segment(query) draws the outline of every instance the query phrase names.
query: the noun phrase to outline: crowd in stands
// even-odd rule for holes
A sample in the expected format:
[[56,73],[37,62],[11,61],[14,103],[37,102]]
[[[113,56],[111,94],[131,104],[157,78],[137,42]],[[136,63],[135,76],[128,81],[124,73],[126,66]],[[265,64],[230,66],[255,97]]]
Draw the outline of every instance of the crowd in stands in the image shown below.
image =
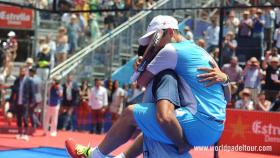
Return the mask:
[[[89,80],[85,80],[81,81],[81,84],[73,79],[73,75],[69,74],[64,82],[60,76],[54,77],[50,86],[48,86],[48,97],[46,98],[47,104],[45,108],[43,107],[44,97],[44,88],[46,88],[42,79],[38,73],[38,69],[31,63],[29,58],[26,65],[20,68],[19,74],[11,88],[12,89],[8,102],[7,100],[8,107],[6,114],[10,120],[13,116],[17,119],[18,135],[16,135],[16,139],[28,141],[30,136],[28,136],[30,129],[35,130],[38,128],[44,128],[44,135],[57,136],[57,130],[86,131],[93,133],[100,134],[107,131],[109,126],[105,127],[106,122],[109,125],[115,122],[122,112],[125,107],[129,104],[138,102],[134,99],[139,97],[141,98],[143,90],[136,86],[136,83],[120,86],[117,80],[113,81],[109,80],[103,81],[97,78],[91,81]],[[29,127],[29,122],[31,123],[31,127]]]
[[[219,53],[222,53],[221,61],[222,65],[221,68],[229,77],[231,81],[231,87],[233,94],[233,100],[227,105],[232,108],[251,110],[255,110],[270,111],[271,109],[279,111],[280,91],[280,49],[279,45],[280,41],[280,33],[279,29],[280,25],[280,8],[268,7],[272,5],[269,2],[265,3],[266,8],[252,8],[241,12],[241,16],[239,19],[233,9],[229,11],[225,21],[223,31],[218,24],[218,18],[214,16],[211,19],[211,24],[205,31],[203,37],[195,41],[200,46],[204,48],[219,62]],[[243,39],[258,39],[259,43],[259,51],[253,52],[254,55],[249,58],[244,65],[240,63],[236,53],[239,44],[236,38]],[[187,39],[194,40],[189,26],[186,26],[184,30],[184,34]],[[220,31],[224,32],[221,51],[218,47],[219,43],[219,35]]]
[[[70,14],[66,13],[62,15],[62,26],[59,27],[56,37],[49,35],[43,37],[39,37],[35,60],[29,57],[26,61],[24,66],[20,68],[19,74],[11,88],[12,90],[9,101],[10,107],[6,114],[11,118],[13,114],[17,119],[18,132],[17,139],[29,140],[27,134],[28,128],[28,121],[31,121],[32,128],[42,127],[46,135],[57,136],[57,130],[71,130],[86,131],[99,134],[106,131],[106,119],[110,116],[110,122],[114,122],[122,112],[125,106],[133,102],[142,91],[136,84],[126,85],[120,86],[118,82],[109,80],[103,81],[99,79],[78,81],[74,81],[72,75],[68,75],[65,83],[58,75],[51,79],[52,83],[48,90],[48,97],[45,98],[44,89],[47,88],[46,83],[48,79],[50,69],[56,65],[66,60],[69,55],[84,47],[84,41],[94,41],[103,33],[107,32],[115,27],[130,16],[119,12],[98,14],[83,13],[77,14]],[[241,13],[242,17],[238,18],[232,9],[226,18],[224,28],[224,37],[221,51],[218,48],[220,28],[218,24],[218,18],[211,18],[211,25],[206,29],[203,37],[195,41],[198,45],[206,50],[218,61],[219,59],[219,53],[222,53],[222,63],[221,70],[227,74],[231,81],[231,89],[233,93],[232,101],[227,105],[230,108],[249,110],[270,111],[279,111],[280,97],[280,8],[252,8]],[[7,39],[3,44],[4,51],[2,53],[0,83],[1,86],[10,75],[13,67],[13,62],[17,54],[17,50],[18,44],[15,32],[12,31],[7,34]],[[236,55],[236,50],[239,44],[236,38],[257,38],[261,41],[260,52],[254,52],[257,54],[261,54],[261,58],[251,56],[243,66]],[[103,1],[91,0],[87,1],[81,0],[76,0],[74,5],[76,9],[81,10],[96,9],[100,8],[98,4],[103,7],[121,9],[127,6],[126,1],[119,0],[111,1],[106,1],[106,6]],[[154,2],[153,0],[143,1],[139,0],[135,7],[150,7]],[[190,40],[194,40],[191,28],[186,26],[184,30],[186,39]],[[96,19],[101,16],[104,17],[104,30],[99,30],[99,24]],[[42,106],[46,99],[47,105],[44,116],[42,112]],[[43,8],[52,6],[43,4],[44,0],[41,0]],[[49,18],[45,15],[40,15],[44,18]]]

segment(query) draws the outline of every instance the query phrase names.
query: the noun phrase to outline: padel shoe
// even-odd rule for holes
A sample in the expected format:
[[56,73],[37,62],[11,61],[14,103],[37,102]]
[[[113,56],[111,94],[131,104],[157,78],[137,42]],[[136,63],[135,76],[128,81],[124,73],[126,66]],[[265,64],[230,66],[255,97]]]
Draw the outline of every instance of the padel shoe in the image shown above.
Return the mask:
[[69,138],[71,139],[66,140],[65,142],[65,146],[67,150],[67,151],[72,158],[88,158],[91,152],[92,152],[92,148],[91,147],[87,147],[76,143],[73,139]]

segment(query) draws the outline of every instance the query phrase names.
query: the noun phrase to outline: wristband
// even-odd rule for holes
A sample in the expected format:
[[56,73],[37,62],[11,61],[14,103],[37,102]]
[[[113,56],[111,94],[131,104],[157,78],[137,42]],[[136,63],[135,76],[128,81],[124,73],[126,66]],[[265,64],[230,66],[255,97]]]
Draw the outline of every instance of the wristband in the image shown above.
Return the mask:
[[227,74],[227,78],[226,81],[221,85],[225,86],[229,86],[231,81],[230,80],[228,75]]

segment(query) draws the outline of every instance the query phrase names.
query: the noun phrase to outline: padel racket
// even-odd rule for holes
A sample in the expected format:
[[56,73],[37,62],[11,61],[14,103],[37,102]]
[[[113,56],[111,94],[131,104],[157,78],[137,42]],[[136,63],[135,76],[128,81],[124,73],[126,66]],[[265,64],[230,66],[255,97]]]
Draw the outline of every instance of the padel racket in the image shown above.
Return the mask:
[[144,53],[142,61],[139,65],[137,70],[133,75],[131,78],[131,79],[133,82],[137,80],[141,73],[145,70],[148,65],[154,58],[157,54],[161,48],[159,45],[162,38],[164,34],[164,31],[160,29],[161,30],[156,31],[153,36],[152,39]]

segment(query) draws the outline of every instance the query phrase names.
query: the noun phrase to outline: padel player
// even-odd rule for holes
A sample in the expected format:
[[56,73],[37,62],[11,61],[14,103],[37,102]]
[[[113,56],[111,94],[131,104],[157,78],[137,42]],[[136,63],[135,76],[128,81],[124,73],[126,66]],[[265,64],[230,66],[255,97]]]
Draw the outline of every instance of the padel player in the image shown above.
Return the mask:
[[[76,144],[72,141],[66,141],[66,146],[70,155],[75,158],[88,157],[92,157],[96,158],[103,157],[128,140],[138,124],[145,136],[160,142],[168,144],[175,144],[180,147],[174,140],[182,141],[184,134],[190,145],[211,145],[217,141],[221,134],[224,126],[223,121],[225,117],[225,107],[226,103],[222,83],[217,83],[205,89],[204,84],[197,80],[197,76],[203,72],[196,69],[199,67],[207,67],[207,69],[212,70],[209,63],[212,59],[207,52],[190,41],[185,41],[178,31],[178,24],[177,20],[169,16],[157,16],[152,21],[149,26],[158,29],[166,29],[167,33],[164,37],[162,44],[165,46],[148,66],[146,71],[140,77],[139,81],[142,85],[146,85],[155,75],[160,75],[161,70],[169,69],[173,70],[178,74],[183,88],[182,93],[183,98],[178,99],[178,94],[173,104],[180,107],[176,109],[175,116],[172,110],[173,116],[180,122],[179,127],[173,121],[168,124],[172,127],[175,124],[175,128],[169,128],[170,133],[162,128],[157,121],[156,111],[158,106],[153,103],[134,104],[128,107],[118,121],[115,123],[99,146],[94,148],[86,147]],[[153,33],[150,32],[148,27],[148,33],[140,39],[149,42],[149,38]],[[165,92],[165,95],[171,95],[170,91],[171,87],[169,86],[170,89],[161,89],[162,93]],[[116,157],[131,157],[125,153]],[[157,104],[162,101],[167,101],[156,97]],[[206,79],[212,80],[216,76],[212,76]],[[170,100],[165,104],[170,104],[174,100]],[[208,84],[216,83],[216,79]],[[172,136],[173,131],[179,131]],[[214,71],[207,74],[213,75]],[[181,132],[181,126],[183,129]]]

